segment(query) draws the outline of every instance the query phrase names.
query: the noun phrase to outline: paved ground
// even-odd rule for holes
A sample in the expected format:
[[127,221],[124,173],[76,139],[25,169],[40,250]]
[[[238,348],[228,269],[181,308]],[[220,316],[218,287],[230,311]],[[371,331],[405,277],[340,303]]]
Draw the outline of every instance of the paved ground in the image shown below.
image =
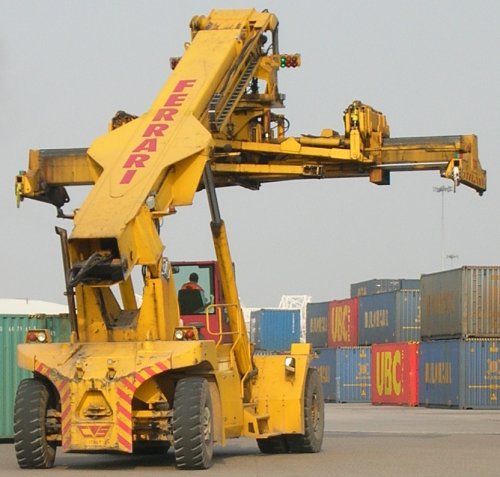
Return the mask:
[[[143,458],[132,456],[102,455],[73,455],[58,453],[55,469],[49,471],[50,475],[78,476],[116,474],[149,476],[174,472],[182,475],[243,477],[248,476],[271,477],[292,476],[308,477],[328,475],[356,477],[361,476],[382,476],[386,477],[417,476],[461,477],[466,476],[500,476],[500,411],[468,411],[362,405],[328,404],[326,408],[326,425],[323,452],[313,455],[266,455],[260,454],[254,441],[246,439],[233,440],[224,448],[217,448],[212,469],[202,472],[182,472],[175,469],[172,450],[166,455]],[[0,477],[39,475],[47,471],[20,470],[17,466],[12,444],[2,444],[0,448]]]

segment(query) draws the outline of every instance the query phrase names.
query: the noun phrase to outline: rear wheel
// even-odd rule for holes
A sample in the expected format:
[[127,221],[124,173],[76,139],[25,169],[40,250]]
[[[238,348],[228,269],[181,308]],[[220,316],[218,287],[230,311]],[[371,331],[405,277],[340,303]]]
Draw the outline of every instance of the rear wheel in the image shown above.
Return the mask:
[[199,377],[190,377],[179,380],[176,386],[173,411],[173,424],[174,446],[176,465],[179,469],[207,469],[211,465],[213,453],[213,418],[212,403],[208,383],[206,379]]
[[18,465],[22,468],[53,468],[56,452],[56,441],[48,441],[47,422],[47,412],[54,407],[50,405],[50,394],[46,385],[41,381],[34,379],[26,379],[20,382],[16,395],[14,410],[14,444]]
[[286,438],[288,445],[289,451],[293,453],[315,453],[320,451],[322,446],[324,429],[324,403],[322,386],[319,375],[316,369],[310,368],[307,375],[304,399],[304,420],[305,432],[301,435],[290,435]]

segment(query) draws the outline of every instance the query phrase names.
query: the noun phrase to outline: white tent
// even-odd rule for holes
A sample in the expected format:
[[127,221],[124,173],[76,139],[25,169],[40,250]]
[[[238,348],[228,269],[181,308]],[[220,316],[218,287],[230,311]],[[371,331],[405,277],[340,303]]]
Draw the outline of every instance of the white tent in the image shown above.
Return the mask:
[[47,314],[53,314],[68,313],[68,306],[66,305],[55,303],[38,300],[24,299],[10,299],[0,298],[0,315],[24,315]]

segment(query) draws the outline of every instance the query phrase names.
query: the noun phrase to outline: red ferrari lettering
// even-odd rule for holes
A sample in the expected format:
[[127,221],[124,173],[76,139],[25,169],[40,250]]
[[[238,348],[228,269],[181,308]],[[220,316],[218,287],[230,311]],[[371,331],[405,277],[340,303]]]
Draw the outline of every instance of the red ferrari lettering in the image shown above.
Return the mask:
[[192,79],[194,80],[180,80],[177,84],[173,91],[174,91],[174,93],[182,92],[187,87],[193,87],[196,82],[196,80]]
[[147,139],[143,141],[140,145],[135,148],[133,152],[140,152],[144,151],[151,152],[155,152],[156,150],[156,138],[152,138],[154,139]]
[[134,147],[123,165],[124,173],[120,181],[120,184],[128,185],[132,182],[138,169],[145,168],[145,164],[151,157],[151,153],[157,152],[157,138],[164,136],[171,123],[173,122],[178,111],[177,107],[182,106],[189,94],[183,91],[195,85],[196,79],[179,80],[172,92],[168,97],[162,107],[155,112],[152,122],[148,124],[142,135],[144,139]]
[[147,154],[131,154],[127,160],[124,165],[125,168],[129,169],[133,167],[137,168],[141,168],[145,167],[143,163],[151,157]]
[[164,105],[165,106],[181,106],[188,94],[184,93],[180,93],[182,94],[171,94],[168,98]]
[[148,125],[143,135],[143,137],[161,136],[165,135],[162,133],[170,126],[167,124],[157,124],[151,123],[153,124]]
[[129,184],[132,180],[136,172],[136,170],[132,169],[128,169],[124,174],[120,182],[120,184]]
[[172,108],[162,108],[157,111],[157,112],[153,119],[154,122],[165,121],[173,121],[174,114],[175,115],[178,111],[178,109]]

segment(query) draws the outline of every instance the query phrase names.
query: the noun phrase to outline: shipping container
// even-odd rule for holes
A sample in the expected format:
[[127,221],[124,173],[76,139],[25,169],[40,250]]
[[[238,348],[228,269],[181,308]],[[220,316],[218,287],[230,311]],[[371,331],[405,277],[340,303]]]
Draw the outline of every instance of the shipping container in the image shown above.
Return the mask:
[[328,312],[329,302],[322,302],[320,303],[308,303],[306,310],[306,318],[305,322],[306,330],[306,342],[311,344],[314,348],[324,348],[328,346]]
[[372,378],[371,388],[373,404],[389,404],[413,406],[417,406],[419,401],[418,396],[418,379],[419,375],[418,370],[418,357],[419,343],[388,343],[386,344],[374,344],[372,347],[371,364]]
[[426,275],[422,275],[421,283],[422,299],[422,339],[439,339],[479,337],[500,337],[500,266],[479,267],[475,266],[465,266],[461,268]]
[[336,402],[336,368],[335,364],[336,354],[336,350],[331,348],[324,348],[315,350],[317,357],[311,361],[311,366],[317,368],[323,386],[324,400],[327,402]]
[[300,328],[300,310],[286,309],[261,309],[251,312],[251,328],[253,332],[252,340],[255,344],[255,349],[274,351],[288,351],[292,343],[296,343],[300,342],[301,331]]
[[9,439],[13,437],[13,413],[15,396],[20,380],[33,376],[30,372],[20,369],[17,365],[16,349],[18,344],[25,342],[27,331],[31,329],[49,329],[52,342],[60,342],[69,341],[71,333],[70,321],[67,314],[55,315],[14,315],[0,314],[0,355],[1,359],[0,388],[0,439]]
[[352,284],[351,285],[351,298],[362,296],[378,294],[402,290],[416,290],[420,289],[420,279],[372,279]]
[[399,291],[358,297],[359,306],[358,317],[358,345],[381,343],[415,341],[420,341],[420,290],[401,290]]
[[335,300],[329,303],[328,316],[328,339],[327,344],[329,347],[352,346],[358,345],[358,298],[352,298],[341,300]]
[[371,402],[371,347],[363,346],[365,347],[346,347],[336,348],[335,370],[335,396],[337,402],[354,403]]
[[456,340],[441,340],[422,342],[420,346],[419,367],[420,371],[419,388],[419,400],[421,405],[433,407],[452,407],[478,409],[500,409],[500,340],[473,339],[469,340],[454,339]]

